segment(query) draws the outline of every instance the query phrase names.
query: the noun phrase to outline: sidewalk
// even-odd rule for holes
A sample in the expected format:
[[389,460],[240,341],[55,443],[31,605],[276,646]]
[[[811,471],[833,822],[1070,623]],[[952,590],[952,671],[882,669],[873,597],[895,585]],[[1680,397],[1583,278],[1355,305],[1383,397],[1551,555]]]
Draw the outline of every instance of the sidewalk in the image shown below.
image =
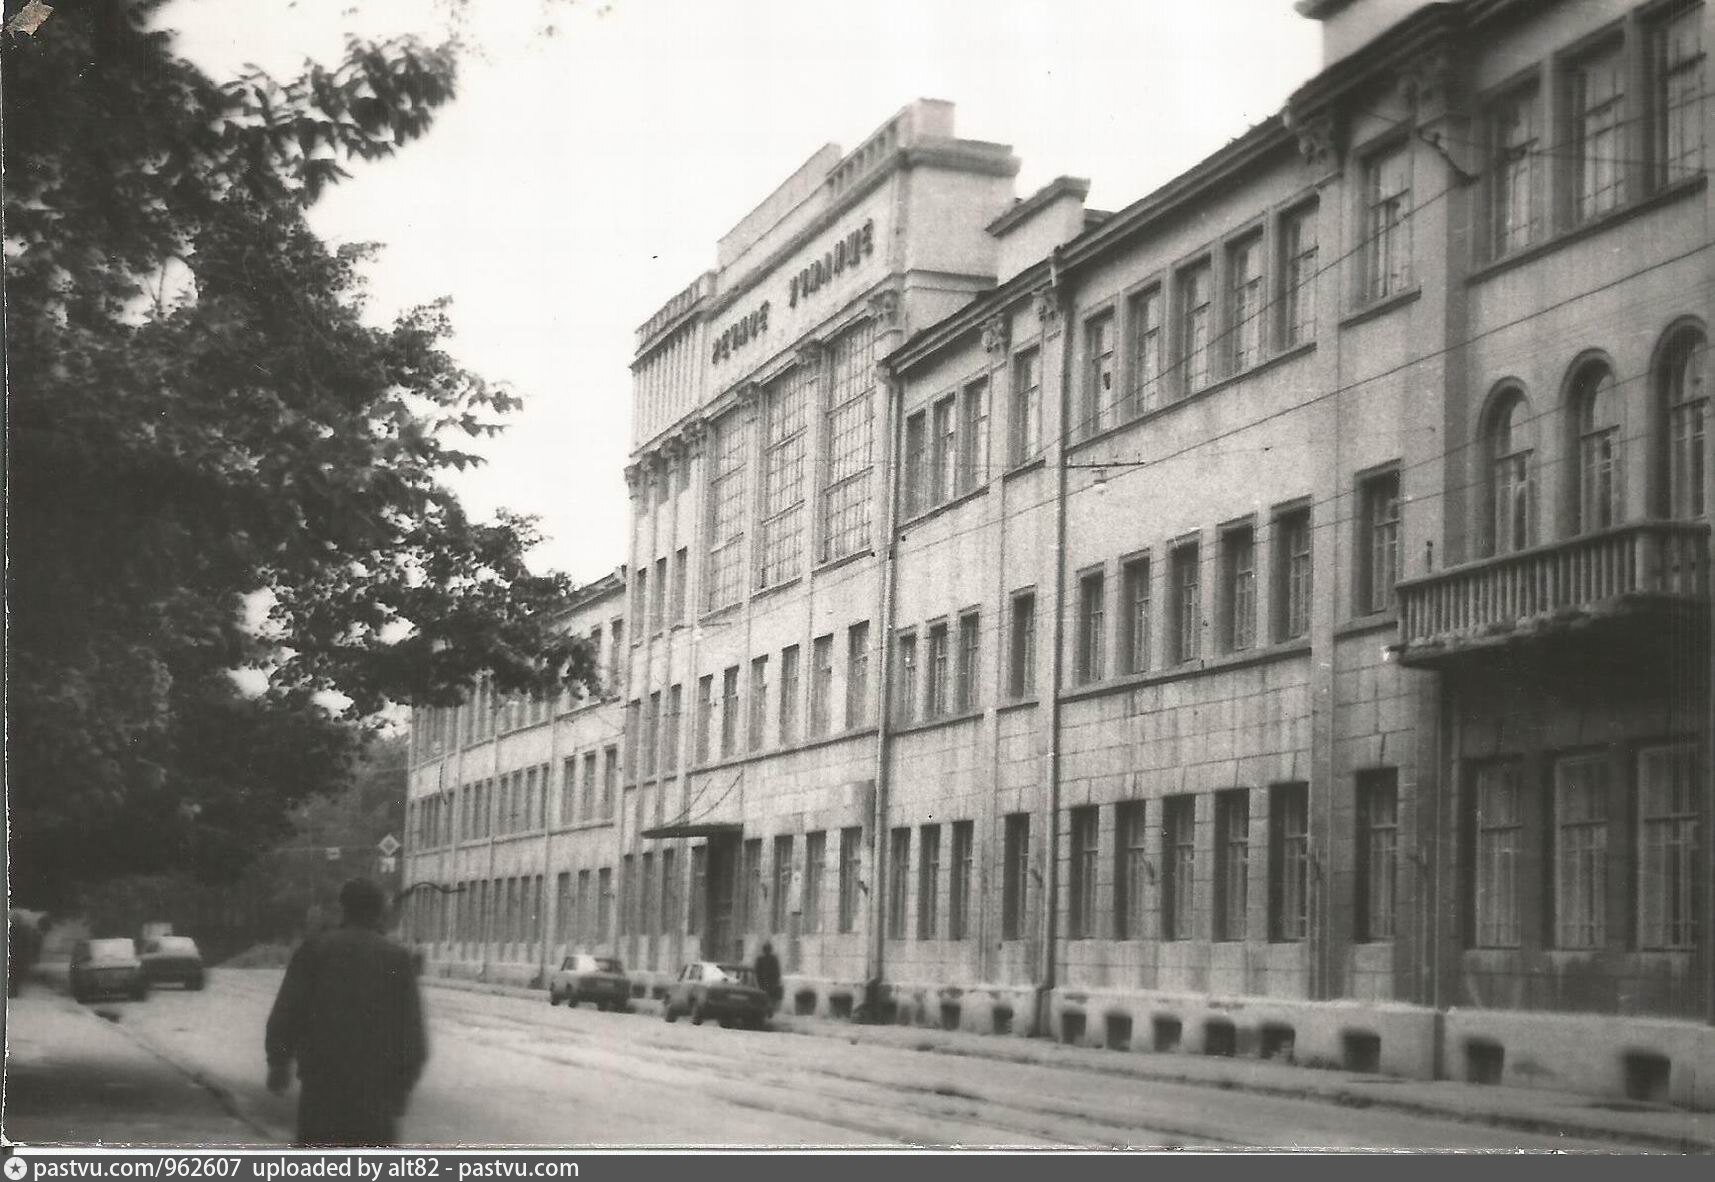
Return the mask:
[[222,1098],[126,1035],[118,1025],[99,1016],[102,1010],[123,1014],[122,1001],[87,1007],[75,1004],[55,985],[38,978],[28,983],[21,997],[9,999],[6,1020],[7,1053],[5,1080],[4,1138],[8,1143],[35,1145],[253,1145],[273,1143],[273,1139],[240,1118]]
[[[1422,1081],[1310,1068],[1259,1060],[1171,1053],[1120,1052],[1065,1045],[1046,1040],[972,1034],[911,1026],[868,1025],[780,1014],[773,1021],[774,1029],[801,1035],[931,1053],[1028,1064],[1170,1083],[1319,1100],[1356,1109],[1375,1108],[1538,1133],[1556,1133],[1623,1142],[1653,1150],[1715,1154],[1715,1114],[1658,1106],[1606,1101],[1574,1093],[1479,1085],[1455,1081]],[[423,982],[437,987],[515,997],[547,1004],[543,990],[425,977]],[[638,1016],[660,1018],[660,1001],[634,998],[631,1005]]]

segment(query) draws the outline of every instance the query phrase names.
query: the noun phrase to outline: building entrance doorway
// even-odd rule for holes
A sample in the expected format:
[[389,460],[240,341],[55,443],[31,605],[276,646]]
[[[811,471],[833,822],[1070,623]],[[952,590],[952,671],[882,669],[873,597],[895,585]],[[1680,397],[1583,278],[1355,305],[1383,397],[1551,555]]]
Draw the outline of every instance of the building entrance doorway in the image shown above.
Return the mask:
[[724,961],[742,956],[742,938],[737,929],[736,905],[740,867],[740,834],[721,834],[708,839],[705,912],[709,918],[707,943],[703,953],[706,959]]

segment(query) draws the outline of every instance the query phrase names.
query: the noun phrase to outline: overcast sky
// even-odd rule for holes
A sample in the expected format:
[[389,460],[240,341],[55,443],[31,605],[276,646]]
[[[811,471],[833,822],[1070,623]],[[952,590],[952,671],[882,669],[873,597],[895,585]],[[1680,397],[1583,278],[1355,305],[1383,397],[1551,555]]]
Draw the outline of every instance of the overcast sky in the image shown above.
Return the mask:
[[463,64],[459,96],[427,136],[390,161],[359,167],[315,208],[312,221],[327,240],[383,243],[368,277],[377,315],[450,294],[459,360],[488,379],[508,381],[526,401],[503,438],[482,445],[490,463],[453,483],[479,516],[503,507],[539,516],[549,537],[532,562],[592,580],[626,561],[627,499],[621,472],[629,450],[630,355],[635,327],[713,262],[716,240],[824,142],[850,149],[914,97],[954,101],[958,135],[1010,144],[1022,161],[1019,197],[1063,173],[1091,179],[1090,206],[1112,210],[1131,202],[1270,114],[1318,67],[1318,26],[1278,0],[606,0],[177,0],[160,22],[181,32],[180,49],[219,80],[252,62],[287,77],[308,57],[337,61],[346,34],[416,33],[433,38],[458,21],[478,51]]

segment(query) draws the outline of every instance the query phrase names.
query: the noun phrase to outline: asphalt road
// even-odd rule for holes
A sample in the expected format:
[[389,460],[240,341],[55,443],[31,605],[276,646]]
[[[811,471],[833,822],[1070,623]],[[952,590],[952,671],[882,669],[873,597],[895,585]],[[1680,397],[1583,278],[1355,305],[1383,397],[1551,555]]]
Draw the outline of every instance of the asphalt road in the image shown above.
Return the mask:
[[[899,1146],[1277,1147],[1612,1150],[1608,1143],[1516,1131],[1405,1113],[1109,1075],[1068,1068],[930,1053],[866,1042],[860,1029],[847,1039],[664,1023],[658,1016],[573,1010],[527,999],[426,988],[432,1057],[402,1130],[408,1143],[447,1146],[684,1146],[688,1145]],[[147,1002],[103,1005],[129,1034],[228,1096],[253,1123],[280,1141],[290,1141],[296,1095],[273,1097],[263,1087],[262,1029],[278,973],[218,969],[200,994],[158,988]]]

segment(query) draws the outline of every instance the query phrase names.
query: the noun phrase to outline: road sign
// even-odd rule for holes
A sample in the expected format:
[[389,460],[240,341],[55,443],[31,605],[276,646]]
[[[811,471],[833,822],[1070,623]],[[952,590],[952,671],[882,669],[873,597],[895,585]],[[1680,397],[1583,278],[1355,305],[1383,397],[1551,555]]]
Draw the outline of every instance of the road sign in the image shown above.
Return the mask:
[[378,848],[384,857],[390,858],[396,854],[401,847],[397,838],[389,832],[378,843]]

